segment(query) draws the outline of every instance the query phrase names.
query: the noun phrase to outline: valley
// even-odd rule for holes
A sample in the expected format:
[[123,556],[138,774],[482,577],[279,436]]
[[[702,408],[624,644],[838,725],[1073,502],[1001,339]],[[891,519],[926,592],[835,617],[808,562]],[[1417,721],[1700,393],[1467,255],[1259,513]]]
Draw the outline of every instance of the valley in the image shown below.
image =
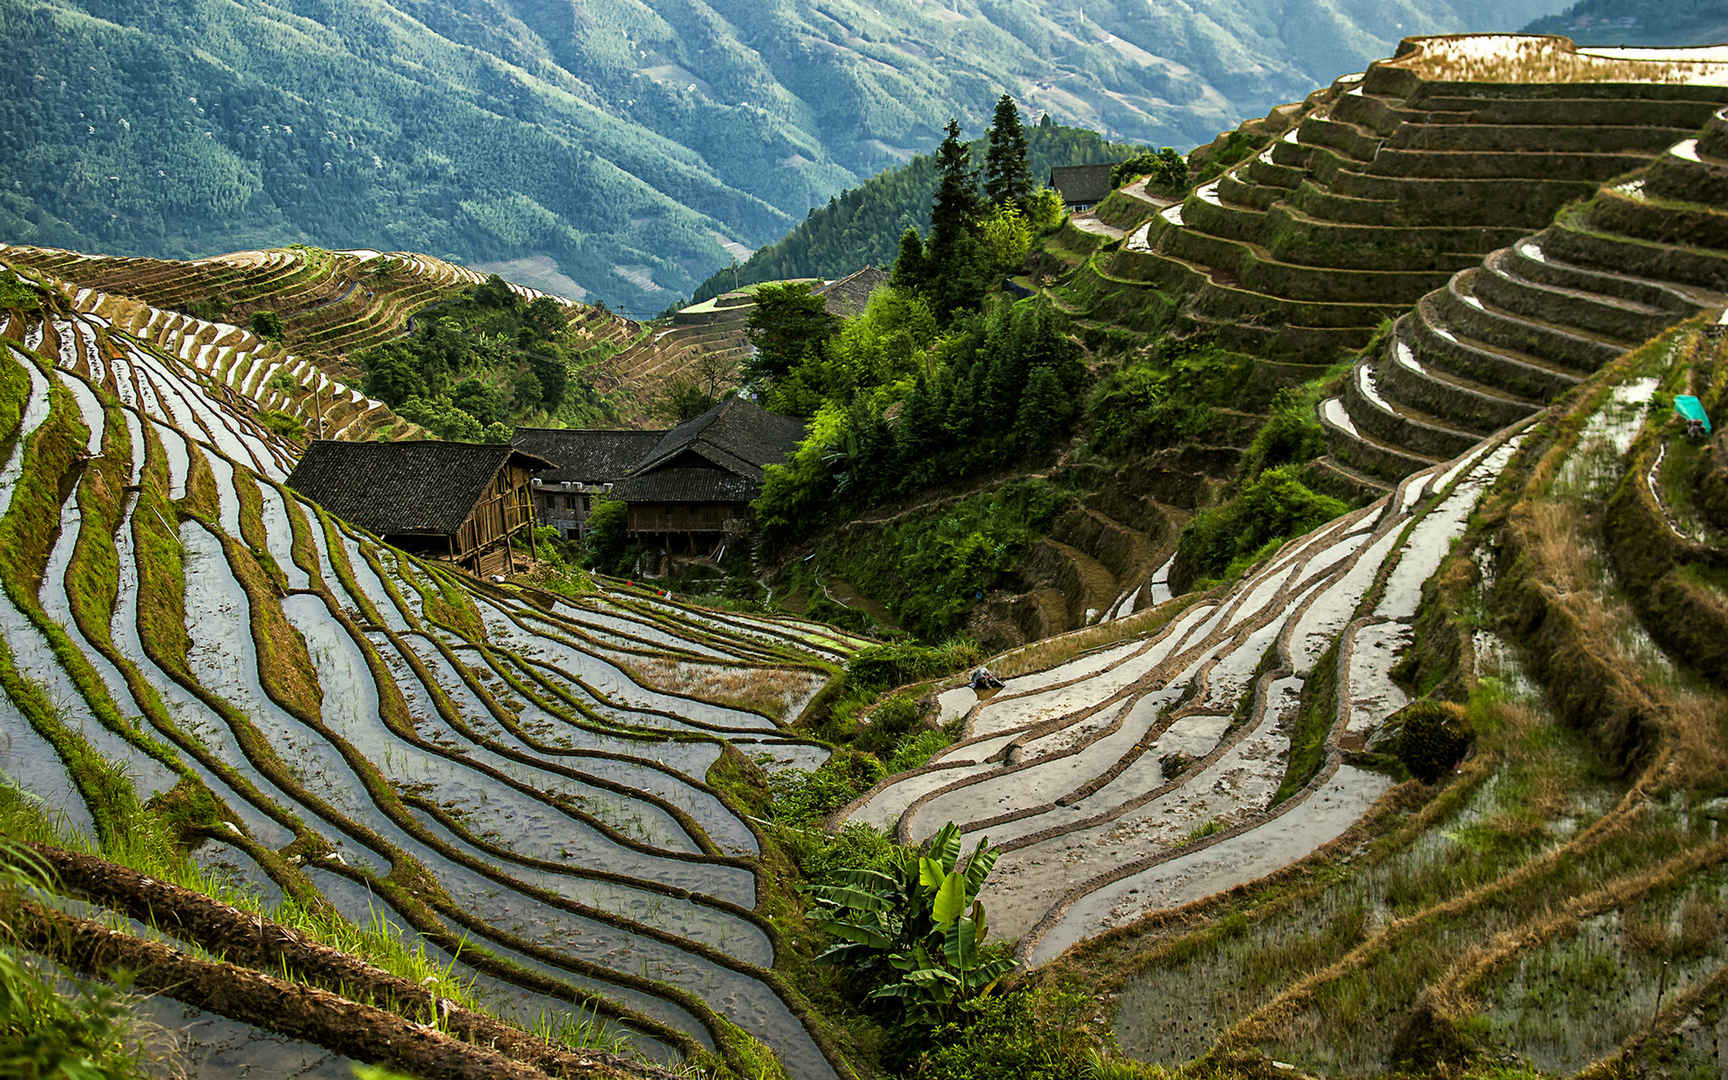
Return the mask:
[[[1168,189],[1122,174],[1102,203],[1034,226],[1004,203],[911,232],[891,273],[724,292],[649,324],[415,252],[271,247],[187,261],[0,246],[0,957],[95,1032],[108,994],[171,1029],[194,1017],[210,1031],[111,1054],[112,1075],[224,1075],[236,1041],[333,1077],[373,1064],[414,1076],[1108,1078],[1717,1076],[1728,1031],[1728,436],[1728,65],[1721,50],[1587,48],[1558,37],[1422,37],[1198,148]],[[285,484],[310,439],[412,441],[428,432],[371,392],[379,352],[471,308],[542,326],[579,398],[512,414],[536,426],[655,427],[673,383],[738,382],[803,425],[803,442],[761,482],[757,532],[687,553],[633,531],[634,563],[537,533],[481,576],[365,532]],[[817,331],[789,346],[760,331],[772,304],[801,304]],[[953,130],[933,183],[970,169]]]

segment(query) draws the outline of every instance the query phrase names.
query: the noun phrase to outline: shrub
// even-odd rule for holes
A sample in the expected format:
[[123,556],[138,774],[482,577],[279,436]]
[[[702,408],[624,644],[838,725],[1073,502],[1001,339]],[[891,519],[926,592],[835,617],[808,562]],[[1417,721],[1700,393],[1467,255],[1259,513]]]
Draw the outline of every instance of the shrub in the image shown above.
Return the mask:
[[628,506],[622,500],[596,499],[589,510],[587,540],[589,555],[588,565],[597,568],[616,566],[624,556],[627,544]]
[[922,1048],[906,1073],[924,1080],[996,1080],[1005,1076],[1022,1080],[1073,1080],[1084,1075],[1090,1040],[1083,1025],[1086,1012],[1096,1008],[1095,1000],[1083,992],[1046,989],[1037,991],[1022,989],[979,998],[960,1006],[957,1018],[936,1028],[916,1045]]
[[911,731],[918,723],[922,714],[922,708],[918,699],[912,694],[902,693],[889,698],[869,714],[868,722],[854,743],[859,749],[878,754],[897,744],[902,736]]
[[281,341],[285,333],[285,328],[281,317],[273,311],[257,311],[251,316],[250,325],[253,333],[260,338],[273,341]]
[[872,756],[842,747],[825,763],[814,771],[786,770],[770,775],[769,786],[775,821],[801,828],[815,826],[868,789],[885,775],[881,764]]
[[287,413],[276,410],[261,410],[258,414],[259,421],[269,430],[282,437],[299,442],[305,442],[307,438],[305,426],[301,420]]
[[1388,720],[1391,750],[1412,775],[1426,783],[1432,783],[1452,771],[1468,750],[1474,735],[1464,710],[1452,704],[1423,700],[1405,707]]
[[1196,515],[1183,529],[1178,545],[1178,557],[1191,579],[1234,577],[1274,545],[1307,532],[1347,511],[1348,507],[1338,499],[1313,492],[1300,481],[1295,465],[1267,470],[1244,487],[1232,501]]

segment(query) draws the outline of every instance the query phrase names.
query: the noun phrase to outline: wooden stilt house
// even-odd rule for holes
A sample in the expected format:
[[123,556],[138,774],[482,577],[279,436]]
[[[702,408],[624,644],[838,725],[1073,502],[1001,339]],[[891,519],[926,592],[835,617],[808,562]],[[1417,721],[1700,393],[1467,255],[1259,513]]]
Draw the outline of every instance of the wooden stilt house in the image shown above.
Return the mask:
[[426,556],[451,559],[479,575],[509,571],[517,549],[526,549],[535,520],[532,480],[534,474],[554,467],[550,461],[509,445],[428,441],[406,442],[350,442],[321,440],[312,443],[286,483],[336,516],[364,528],[395,546]]

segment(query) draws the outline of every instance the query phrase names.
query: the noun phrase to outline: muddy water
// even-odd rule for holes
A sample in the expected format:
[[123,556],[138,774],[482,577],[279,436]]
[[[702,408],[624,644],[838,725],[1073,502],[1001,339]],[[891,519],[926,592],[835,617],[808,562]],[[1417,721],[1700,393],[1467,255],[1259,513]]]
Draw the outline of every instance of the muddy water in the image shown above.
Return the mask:
[[79,834],[93,839],[97,834],[88,808],[77,792],[63,763],[50,743],[37,732],[4,694],[0,694],[0,776],[39,802],[46,816],[58,819],[57,826],[63,836]]
[[[382,816],[371,803],[337,751],[270,700],[261,686],[252,642],[246,595],[231,574],[218,542],[201,526],[188,522],[181,530],[186,581],[186,626],[193,643],[188,653],[188,667],[199,684],[239,708],[267,740],[298,781],[337,810],[371,827],[382,823]],[[383,863],[358,849],[347,850],[347,857],[383,873]]]
[[[618,751],[643,760],[632,762],[594,756],[578,748],[562,754],[542,752],[515,736],[484,709],[467,684],[459,680],[447,659],[429,648],[423,637],[410,639],[439,684],[460,705],[465,721],[483,737],[517,753],[538,757],[554,767],[626,786],[662,799],[690,814],[721,850],[738,854],[757,854],[757,843],[746,825],[714,795],[693,786],[689,776],[655,764],[641,746]],[[499,706],[514,717],[511,723],[539,741],[535,732],[557,729],[560,721],[539,707],[516,696],[501,681],[485,684]],[[394,648],[382,634],[372,638],[391,666],[397,682],[410,697],[410,710],[418,717],[434,718],[437,714],[407,665],[394,655]],[[698,744],[704,766],[712,762],[718,751]],[[447,734],[465,747],[473,745],[452,730]],[[476,670],[481,679],[496,677],[488,667]],[[555,778],[549,778],[557,790],[569,790]],[[543,778],[526,782],[543,784]]]
[[[670,885],[707,892],[744,873],[737,869],[671,860],[620,846],[601,833],[533,797],[506,786],[464,765],[398,740],[378,719],[376,690],[351,639],[336,639],[320,601],[310,597],[290,597],[282,607],[302,633],[310,633],[325,689],[326,722],[372,762],[401,790],[428,790],[478,834],[499,837],[514,850],[529,857],[557,859],[566,851],[584,862]],[[343,807],[358,819],[400,844],[407,837],[368,801],[364,807]],[[359,790],[359,781],[345,763],[331,768],[330,788]],[[350,803],[365,801],[363,796],[350,794],[343,798]]]
[[[215,755],[251,779],[265,796],[286,807],[294,804],[251,767],[230,733],[215,715],[152,662],[143,651],[136,622],[138,586],[129,514],[114,535],[119,565],[117,599],[110,633],[119,655],[138,667],[145,680],[154,688],[177,725],[192,734]],[[293,840],[290,832],[238,795],[189,755],[181,757],[211,791],[224,798],[254,838],[270,847],[280,847]]]
[[234,891],[256,897],[266,911],[273,910],[280,905],[283,899],[282,889],[244,849],[217,840],[205,839],[190,855],[191,859],[208,873],[225,881]]
[[[554,1019],[586,1011],[576,995],[567,1000],[532,991],[477,970],[420,936],[406,919],[365,884],[313,866],[304,871],[318,890],[348,921],[361,928],[386,931],[410,950],[423,950],[432,961],[450,970],[486,1010],[531,1031],[544,1019]],[[606,1031],[619,1033],[630,1040],[627,1050],[655,1062],[671,1064],[680,1058],[676,1051],[659,1041],[615,1020],[602,1024]]]
[[310,587],[310,575],[294,562],[292,550],[292,530],[283,498],[273,486],[260,483],[259,488],[262,500],[262,520],[266,533],[268,550],[273,560],[286,576],[289,588],[301,589]]
[[[700,846],[669,813],[651,804],[629,799],[568,777],[511,759],[470,741],[446,726],[422,687],[409,698],[410,711],[425,722],[419,728],[428,737],[434,736],[464,760],[486,765],[536,790],[566,796],[595,817],[634,838],[668,851],[699,852]],[[429,647],[421,658],[432,672],[435,683],[449,695],[458,710],[476,726],[490,727],[484,707],[443,658]],[[543,825],[518,826],[512,834],[511,846],[552,844],[551,835],[577,826],[560,815],[547,813]],[[412,670],[402,666],[397,682],[406,694],[417,685],[406,681]],[[382,739],[378,745],[356,744],[371,757],[384,750]],[[453,779],[452,763],[441,770]],[[304,634],[309,628],[296,619]],[[400,742],[390,737],[389,746]],[[351,659],[359,661],[357,649]]]
[[152,1041],[163,1065],[173,1069],[163,1075],[184,1075],[191,1080],[228,1080],[240,1076],[252,1080],[352,1080],[359,1062],[305,1041],[294,1039],[182,1003],[160,994],[130,1000],[127,1012],[137,1022],[160,1029],[159,1041]]
[[[74,491],[62,508],[61,531],[46,563],[39,601],[48,617],[61,626],[79,653],[89,661],[118,710],[124,715],[130,702],[129,692],[118,670],[88,642],[72,616],[64,584],[70,559],[76,546],[82,518]],[[86,708],[79,714],[81,732],[103,758],[125,767],[141,802],[172,787],[178,780],[177,774],[117,734],[102,726]],[[19,646],[16,639],[8,638],[15,649]],[[68,677],[66,685],[75,690]],[[64,685],[55,692],[65,693]]]
[[0,517],[9,510],[18,479],[22,471],[23,454],[30,437],[49,416],[49,383],[33,363],[19,361],[13,356],[14,362],[19,362],[29,376],[30,388],[19,426],[14,433],[0,433],[0,440],[11,434],[14,439],[10,454],[4,466],[0,468]]
[[1029,964],[1043,964],[1081,940],[1147,912],[1171,908],[1273,872],[1330,841],[1354,824],[1392,783],[1388,778],[1344,765],[1331,780],[1307,800],[1271,822],[1188,855],[1184,855],[1090,893],[1075,902],[1029,954]]
[[7,597],[0,596],[0,632],[19,671],[41,689],[65,726],[82,737],[102,758],[119,767],[132,782],[141,800],[172,786],[175,778],[172,772],[126,740],[103,726],[93,713],[76,685],[54,655],[47,639]]
[[687,900],[616,882],[582,876],[583,864],[574,860],[568,873],[534,867],[486,856],[464,844],[455,834],[418,808],[411,812],[418,823],[448,846],[464,850],[506,874],[512,882],[545,891],[584,906],[626,918],[729,955],[757,967],[770,968],[774,960],[773,944],[765,932],[755,923],[715,906],[704,897]]
[[530,659],[547,661],[578,677],[619,704],[662,710],[718,729],[742,733],[777,729],[772,721],[758,715],[660,692],[639,685],[616,666],[550,633],[530,633],[510,620],[498,606],[488,600],[481,600],[480,607],[488,637]]
[[179,432],[166,425],[152,421],[154,435],[160,442],[168,460],[170,486],[169,499],[178,501],[186,496],[186,486],[190,468],[190,458],[187,442]]

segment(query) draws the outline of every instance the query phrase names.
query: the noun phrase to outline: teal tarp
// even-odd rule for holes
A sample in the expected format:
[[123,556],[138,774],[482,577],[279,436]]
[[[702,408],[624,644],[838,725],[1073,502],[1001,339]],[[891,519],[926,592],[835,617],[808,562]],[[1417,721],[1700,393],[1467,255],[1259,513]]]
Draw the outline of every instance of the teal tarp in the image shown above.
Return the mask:
[[1702,423],[1707,434],[1713,431],[1710,421],[1698,397],[1687,395],[1679,395],[1674,399],[1674,410],[1682,418],[1689,421],[1698,421]]

